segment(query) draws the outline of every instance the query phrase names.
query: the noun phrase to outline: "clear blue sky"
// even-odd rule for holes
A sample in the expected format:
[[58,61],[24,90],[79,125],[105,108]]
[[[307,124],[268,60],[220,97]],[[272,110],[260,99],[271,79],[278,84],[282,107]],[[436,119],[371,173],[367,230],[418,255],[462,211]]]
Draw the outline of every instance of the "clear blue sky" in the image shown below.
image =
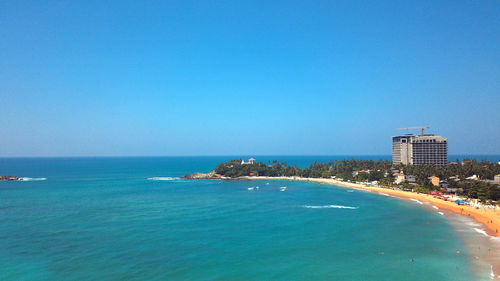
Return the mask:
[[279,155],[390,154],[390,136],[405,132],[394,130],[400,127],[427,125],[432,127],[429,131],[449,138],[450,154],[500,154],[500,1],[131,1],[0,1],[0,156],[193,155]]

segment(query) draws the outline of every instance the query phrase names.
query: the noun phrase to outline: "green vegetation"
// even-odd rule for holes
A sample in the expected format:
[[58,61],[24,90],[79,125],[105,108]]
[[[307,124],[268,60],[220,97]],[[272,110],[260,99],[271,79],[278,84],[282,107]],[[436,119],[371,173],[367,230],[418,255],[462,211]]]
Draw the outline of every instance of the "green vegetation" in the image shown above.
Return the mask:
[[[483,162],[478,162],[474,160],[464,160],[462,164],[456,163],[441,167],[428,165],[416,166],[393,166],[391,162],[387,161],[357,160],[345,160],[323,163],[315,162],[307,168],[301,168],[276,161],[271,161],[267,163],[259,162],[252,164],[242,164],[240,160],[232,160],[216,166],[215,173],[232,178],[247,176],[263,176],[276,177],[281,176],[315,178],[335,178],[348,181],[365,182],[372,182],[377,181],[381,187],[396,187],[404,189],[413,189],[422,192],[438,191],[442,190],[442,186],[433,186],[428,178],[432,176],[438,176],[448,188],[456,189],[458,194],[473,198],[477,198],[483,201],[496,201],[500,199],[500,186],[482,180],[490,180],[496,175],[500,174],[500,167],[499,163]],[[405,175],[411,175],[415,177],[415,182],[410,184],[406,182],[399,185],[394,184],[393,172],[403,171]],[[480,180],[467,180],[466,178],[474,175],[478,176]]]

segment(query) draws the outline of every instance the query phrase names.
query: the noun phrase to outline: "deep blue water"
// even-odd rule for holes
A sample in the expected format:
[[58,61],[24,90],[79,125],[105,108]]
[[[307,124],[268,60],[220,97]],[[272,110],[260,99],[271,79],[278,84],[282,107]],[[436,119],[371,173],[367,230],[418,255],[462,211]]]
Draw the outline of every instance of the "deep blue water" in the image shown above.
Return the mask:
[[[345,188],[313,183],[282,181],[227,181],[205,180],[192,181],[176,179],[158,181],[147,179],[153,177],[178,177],[188,173],[212,170],[216,164],[234,157],[187,157],[183,158],[78,158],[0,159],[0,173],[48,180],[19,182],[0,182],[0,280],[331,280],[482,280],[488,273],[476,269],[462,236],[458,235],[450,221],[428,208],[402,200],[359,191],[350,192]],[[277,159],[295,165],[306,166],[315,160],[328,161],[333,157],[277,157],[259,158],[264,161]],[[280,186],[288,186],[285,192],[280,191]],[[248,187],[261,187],[251,192]]]

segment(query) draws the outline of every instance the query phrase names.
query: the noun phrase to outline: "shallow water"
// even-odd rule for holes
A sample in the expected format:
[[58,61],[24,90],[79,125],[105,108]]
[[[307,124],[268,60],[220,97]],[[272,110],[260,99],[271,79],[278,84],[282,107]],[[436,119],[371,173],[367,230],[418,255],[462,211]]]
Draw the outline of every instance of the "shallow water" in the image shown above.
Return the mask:
[[[209,157],[185,158],[11,159],[1,159],[0,173],[33,178],[48,178],[42,181],[0,182],[0,280],[441,280],[489,280],[487,265],[475,261],[472,245],[464,242],[483,234],[458,231],[453,221],[418,203],[356,190],[350,193],[344,188],[307,182],[277,181],[243,181],[183,180],[178,177],[191,172],[208,171],[226,158]],[[281,186],[288,186],[284,192],[280,191]]]

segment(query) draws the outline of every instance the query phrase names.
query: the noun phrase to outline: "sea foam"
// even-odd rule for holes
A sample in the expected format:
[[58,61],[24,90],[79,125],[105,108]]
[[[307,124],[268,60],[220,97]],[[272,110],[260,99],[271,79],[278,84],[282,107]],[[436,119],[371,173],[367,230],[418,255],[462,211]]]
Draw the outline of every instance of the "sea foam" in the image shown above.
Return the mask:
[[424,203],[416,199],[409,199],[416,202],[417,203],[422,205]]
[[305,205],[302,207],[306,208],[317,209],[329,208],[346,209],[358,209],[358,207],[354,207],[338,205]]
[[473,228],[476,232],[480,233],[486,236],[490,236],[483,230],[478,228]]
[[178,177],[152,177],[147,179],[149,180],[164,181],[168,181],[181,179]]
[[23,181],[40,181],[47,180],[47,178],[33,178],[27,177],[23,177],[18,180]]
[[384,193],[383,193],[378,193],[384,196],[391,197],[396,197],[391,195],[390,194]]

